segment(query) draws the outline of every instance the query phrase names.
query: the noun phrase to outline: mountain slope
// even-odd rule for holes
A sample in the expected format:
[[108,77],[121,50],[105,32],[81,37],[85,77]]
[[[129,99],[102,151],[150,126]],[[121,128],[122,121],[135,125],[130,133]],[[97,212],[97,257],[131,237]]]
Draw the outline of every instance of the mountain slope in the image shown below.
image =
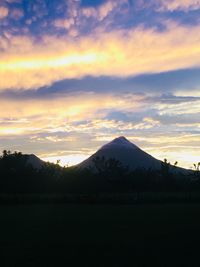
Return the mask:
[[109,143],[100,148],[98,151],[86,160],[82,162],[79,166],[81,169],[90,167],[93,168],[95,167],[93,161],[95,158],[99,157],[103,157],[107,160],[111,158],[115,159],[121,162],[124,167],[128,166],[129,170],[134,170],[138,168],[147,170],[150,169],[160,169],[161,165],[161,161],[158,160],[154,158],[150,155],[143,151],[138,147],[126,139],[126,138],[122,136],[115,139]]
[[[128,167],[129,171],[132,171],[137,169],[150,170],[148,169],[155,170],[160,170],[161,168],[162,161],[156,159],[147,153],[142,150],[138,147],[125,138],[125,137],[122,136],[115,139],[109,143],[101,147],[97,152],[87,159],[78,165],[77,164],[78,168],[82,169],[86,168],[90,168],[96,171],[95,168],[94,159],[98,157],[100,158],[104,157],[106,161],[107,160],[112,158],[118,161],[120,161],[123,167]],[[175,167],[170,165],[170,171],[177,172],[183,172],[187,170],[181,168]]]
[[42,168],[42,166],[46,163],[43,161],[35,155],[33,154],[26,154],[24,155],[26,159],[26,163],[27,165],[31,165],[34,169],[38,169],[38,170]]

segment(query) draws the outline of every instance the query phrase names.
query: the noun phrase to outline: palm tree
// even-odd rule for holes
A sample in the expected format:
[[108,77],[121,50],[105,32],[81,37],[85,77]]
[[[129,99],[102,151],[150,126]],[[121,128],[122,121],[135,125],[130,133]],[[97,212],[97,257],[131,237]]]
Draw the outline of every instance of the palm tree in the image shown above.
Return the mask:
[[178,165],[178,161],[175,161],[174,166],[176,167]]
[[198,164],[193,164],[195,169],[195,171],[199,172],[200,170],[200,162],[196,163]]

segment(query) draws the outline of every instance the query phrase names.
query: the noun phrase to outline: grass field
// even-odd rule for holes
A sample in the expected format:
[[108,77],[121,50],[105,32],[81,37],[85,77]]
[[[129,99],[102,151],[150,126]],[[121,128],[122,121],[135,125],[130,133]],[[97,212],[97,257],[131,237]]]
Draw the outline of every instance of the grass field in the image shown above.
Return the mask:
[[200,204],[166,204],[144,205],[72,205],[69,204],[44,205],[16,205],[0,206],[0,249],[1,253],[0,266],[27,266],[111,266],[200,266]]

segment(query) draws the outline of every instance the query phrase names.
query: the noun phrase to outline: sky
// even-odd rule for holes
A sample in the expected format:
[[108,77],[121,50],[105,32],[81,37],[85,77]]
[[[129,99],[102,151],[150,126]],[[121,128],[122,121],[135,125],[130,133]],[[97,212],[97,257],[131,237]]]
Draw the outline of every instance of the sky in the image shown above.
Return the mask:
[[59,158],[63,166],[75,164],[88,157],[104,144],[119,136],[125,136],[132,142],[158,159],[167,158],[172,164],[177,160],[179,166],[190,168],[200,160],[200,0],[72,0],[0,0],[0,150],[6,149],[28,153],[33,153],[43,159],[55,162]]

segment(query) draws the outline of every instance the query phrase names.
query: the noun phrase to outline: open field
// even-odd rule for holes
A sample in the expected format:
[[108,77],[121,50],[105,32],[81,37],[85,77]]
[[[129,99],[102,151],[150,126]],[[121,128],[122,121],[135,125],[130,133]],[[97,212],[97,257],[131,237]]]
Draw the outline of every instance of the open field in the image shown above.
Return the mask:
[[118,205],[85,205],[59,204],[55,205],[47,204],[33,205],[16,205],[0,206],[0,252],[1,250],[0,266],[27,266],[115,266],[200,266],[200,259],[199,255],[200,245],[200,204],[184,204]]

